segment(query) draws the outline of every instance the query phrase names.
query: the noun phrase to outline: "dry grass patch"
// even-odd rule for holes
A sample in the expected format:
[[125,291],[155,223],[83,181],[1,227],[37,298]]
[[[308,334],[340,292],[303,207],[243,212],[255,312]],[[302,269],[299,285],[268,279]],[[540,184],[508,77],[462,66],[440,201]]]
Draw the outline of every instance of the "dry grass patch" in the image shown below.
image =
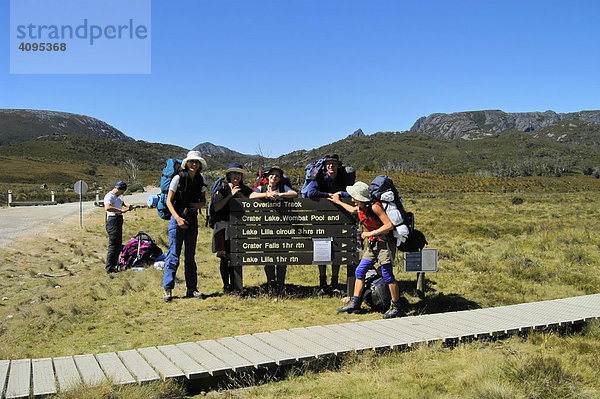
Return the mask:
[[[209,296],[206,300],[184,299],[183,269],[179,272],[172,304],[162,302],[162,272],[150,267],[140,272],[129,271],[107,276],[103,270],[107,240],[101,209],[85,219],[83,230],[74,223],[36,237],[21,240],[0,254],[0,321],[0,359],[37,358],[103,352],[208,339],[296,327],[378,319],[379,313],[339,315],[334,310],[340,306],[340,298],[316,297],[314,291],[319,282],[315,265],[288,267],[288,297],[271,297],[260,290],[265,278],[262,267],[249,267],[243,270],[247,296],[222,295],[217,259],[211,252],[211,231],[201,226],[196,257],[200,290]],[[430,247],[439,248],[439,272],[427,274],[425,300],[416,297],[414,275],[395,269],[404,295],[410,302],[409,315],[503,305],[596,293],[600,290],[600,197],[596,191],[554,193],[436,193],[405,195],[406,208],[416,213],[416,227],[426,233]],[[514,337],[502,342],[461,345],[453,350],[435,345],[410,352],[371,357],[366,355],[341,365],[326,366],[323,373],[309,367],[291,372],[289,382],[264,386],[255,391],[229,392],[224,396],[361,397],[375,393],[382,397],[536,397],[531,393],[545,384],[539,375],[530,388],[517,382],[518,376],[533,372],[537,367],[554,375],[547,395],[557,392],[564,397],[592,397],[599,389],[589,370],[598,370],[597,328],[588,333],[597,338],[552,336],[542,342]],[[124,242],[143,229],[163,247],[167,250],[167,223],[158,218],[154,210],[140,209],[125,216]],[[360,382],[357,393],[347,393],[349,378]],[[138,396],[111,392],[106,397],[134,397]],[[342,266],[339,283],[344,284],[346,272]]]

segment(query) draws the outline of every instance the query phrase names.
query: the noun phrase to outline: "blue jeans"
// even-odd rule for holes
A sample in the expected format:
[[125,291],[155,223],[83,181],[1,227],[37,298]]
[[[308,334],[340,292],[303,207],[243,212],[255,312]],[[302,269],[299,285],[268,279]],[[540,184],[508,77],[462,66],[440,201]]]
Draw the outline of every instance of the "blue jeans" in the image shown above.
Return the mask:
[[190,291],[197,290],[197,266],[195,260],[195,254],[198,231],[197,226],[191,225],[186,230],[179,227],[174,217],[171,217],[168,228],[169,248],[165,261],[163,285],[164,289],[173,289],[175,277],[179,264],[179,259],[183,245],[185,247],[184,254],[184,271],[187,290]]

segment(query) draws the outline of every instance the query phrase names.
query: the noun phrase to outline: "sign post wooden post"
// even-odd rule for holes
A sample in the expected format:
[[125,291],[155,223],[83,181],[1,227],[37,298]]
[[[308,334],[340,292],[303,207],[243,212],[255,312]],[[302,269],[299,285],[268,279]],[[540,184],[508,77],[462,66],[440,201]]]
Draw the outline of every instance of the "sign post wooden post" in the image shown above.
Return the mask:
[[230,204],[231,265],[233,269],[233,285],[235,290],[239,292],[243,291],[243,267],[251,265],[283,265],[342,264],[354,266],[358,260],[358,253],[356,249],[356,218],[341,207],[326,199],[299,199],[272,201],[262,199],[234,199]]

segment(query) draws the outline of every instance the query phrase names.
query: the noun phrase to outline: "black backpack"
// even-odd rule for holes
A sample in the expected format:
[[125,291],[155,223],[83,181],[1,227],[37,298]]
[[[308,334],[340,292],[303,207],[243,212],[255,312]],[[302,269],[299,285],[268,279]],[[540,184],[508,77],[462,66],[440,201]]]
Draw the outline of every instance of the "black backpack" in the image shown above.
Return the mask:
[[428,243],[423,233],[418,230],[413,228],[410,232],[405,241],[398,246],[398,249],[403,252],[414,252],[421,251]]
[[375,311],[383,313],[389,309],[391,302],[391,296],[388,285],[379,274],[375,274],[365,279],[365,287],[362,296],[363,301]]

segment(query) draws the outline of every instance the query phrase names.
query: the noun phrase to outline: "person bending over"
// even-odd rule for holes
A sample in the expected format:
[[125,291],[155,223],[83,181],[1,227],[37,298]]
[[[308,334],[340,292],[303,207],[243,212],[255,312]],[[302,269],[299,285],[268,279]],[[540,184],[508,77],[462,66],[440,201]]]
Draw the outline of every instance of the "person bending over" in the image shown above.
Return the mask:
[[358,181],[353,185],[346,188],[356,205],[352,206],[341,201],[338,195],[332,196],[331,201],[343,207],[349,212],[358,214],[360,222],[365,228],[361,236],[368,239],[368,245],[359,264],[356,269],[354,293],[347,306],[337,309],[338,313],[346,312],[351,313],[358,311],[361,307],[365,276],[367,271],[374,268],[377,261],[379,262],[384,280],[388,285],[392,300],[391,308],[382,315],[384,319],[404,316],[405,312],[400,308],[400,293],[398,284],[393,273],[394,260],[396,245],[390,241],[391,234],[387,234],[393,229],[393,225],[379,202],[372,203],[367,183]]

